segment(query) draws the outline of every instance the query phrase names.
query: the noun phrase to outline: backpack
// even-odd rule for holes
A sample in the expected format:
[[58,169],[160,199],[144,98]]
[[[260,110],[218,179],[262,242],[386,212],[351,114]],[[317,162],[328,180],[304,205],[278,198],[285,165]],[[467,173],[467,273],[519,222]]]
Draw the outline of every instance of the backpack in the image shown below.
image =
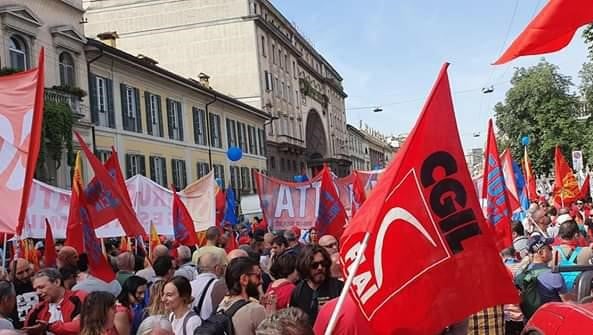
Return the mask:
[[201,312],[204,300],[209,288],[211,285],[216,279],[217,278],[211,278],[207,283],[205,286],[198,303],[198,305],[193,307],[194,312],[201,318]]
[[521,310],[527,321],[543,303],[538,290],[538,283],[537,278],[540,274],[549,270],[549,268],[531,269],[529,267],[517,275],[515,282],[520,291],[520,299],[521,297],[520,306]]
[[201,326],[194,331],[194,335],[234,335],[235,332],[233,323],[232,322],[232,318],[239,309],[250,303],[249,301],[245,300],[239,300],[232,304],[226,311],[222,310],[217,312],[202,322]]
[[[572,252],[568,258],[565,254],[562,247],[558,247],[557,250],[559,251],[560,259],[559,266],[565,266],[576,265],[576,258],[580,253],[582,249],[581,247],[576,247]],[[575,281],[578,276],[581,272],[579,271],[574,271],[572,272],[562,272],[561,274],[565,282],[567,289],[570,290],[574,287]]]
[[[199,317],[199,315],[195,313],[196,312],[192,309],[184,316],[182,324],[183,334],[183,335],[187,335],[187,331],[186,329],[187,323],[191,317],[195,317],[193,316]],[[174,317],[173,313],[172,312],[169,317],[169,320],[172,324]]]

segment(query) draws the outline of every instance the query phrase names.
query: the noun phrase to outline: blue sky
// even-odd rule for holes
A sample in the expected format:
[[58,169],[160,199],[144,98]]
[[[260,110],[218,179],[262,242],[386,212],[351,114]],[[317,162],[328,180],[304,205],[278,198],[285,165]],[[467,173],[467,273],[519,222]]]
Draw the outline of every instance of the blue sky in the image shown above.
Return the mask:
[[[484,146],[486,125],[496,102],[503,100],[515,67],[535,65],[542,56],[523,57],[503,66],[490,65],[523,29],[544,4],[545,0],[454,1],[430,0],[407,1],[389,0],[336,0],[332,1],[292,0],[272,0],[280,10],[336,69],[343,76],[345,89],[349,96],[346,101],[348,122],[357,126],[360,120],[372,127],[388,134],[408,133],[413,126],[442,63],[446,61],[451,63],[449,73],[458,123],[465,150]],[[572,76],[574,84],[578,83],[578,72],[586,58],[586,49],[579,31],[569,46],[562,51],[544,56],[547,60],[559,66],[561,73]],[[383,113],[374,113],[370,110],[347,110],[351,107],[382,105]],[[481,87],[494,85],[495,92],[485,95],[481,93]],[[471,135],[479,131],[483,136],[476,138]]]

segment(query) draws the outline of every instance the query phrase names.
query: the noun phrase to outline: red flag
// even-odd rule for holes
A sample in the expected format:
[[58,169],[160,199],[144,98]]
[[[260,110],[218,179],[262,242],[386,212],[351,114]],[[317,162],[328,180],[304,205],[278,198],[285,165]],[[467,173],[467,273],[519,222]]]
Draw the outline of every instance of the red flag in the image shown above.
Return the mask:
[[590,195],[590,177],[588,173],[587,175],[580,190],[580,191],[579,195],[577,199],[587,199]]
[[325,165],[321,172],[321,182],[319,200],[319,206],[316,224],[320,236],[329,234],[337,238],[341,236],[347,222],[346,213],[337,193],[336,186],[331,175],[328,167]]
[[138,220],[136,215],[128,200],[127,190],[122,190],[111,176],[105,167],[101,163],[96,156],[93,155],[84,141],[79,134],[75,132],[77,138],[95,173],[95,178],[87,187],[84,191],[86,200],[89,204],[88,208],[89,214],[92,218],[96,228],[100,227],[110,222],[115,219],[118,219],[127,236],[138,236],[147,237],[146,232]]
[[28,71],[6,76],[0,77],[0,196],[2,200],[0,206],[0,232],[15,233],[21,233],[25,219],[29,201],[29,195],[37,161],[41,139],[42,124],[44,104],[44,49],[42,48],[39,55],[38,68]]
[[183,245],[190,246],[194,246],[198,244],[197,237],[193,220],[186,207],[178,195],[173,185],[172,187],[173,195],[173,202],[172,209],[173,221],[174,237],[175,241]]
[[226,207],[226,198],[223,187],[217,186],[217,190],[215,195],[216,217],[216,225],[220,230],[223,219]]
[[117,152],[113,146],[112,149],[112,153],[108,160],[104,163],[104,167],[105,167],[116,184],[120,189],[124,198],[129,206],[132,207],[132,203],[125,182],[121,169],[119,161]]
[[579,27],[593,22],[593,11],[589,10],[593,5],[593,0],[550,0],[544,8],[539,13],[528,25],[522,33],[515,39],[511,45],[504,53],[494,64],[503,64],[521,56],[542,54],[560,50],[568,44]]
[[45,267],[57,267],[57,254],[55,248],[54,240],[52,231],[49,222],[46,217],[45,221],[46,223],[46,230],[44,246],[44,261]]
[[554,193],[554,200],[557,205],[564,207],[568,207],[572,202],[576,201],[580,193],[580,192],[576,178],[561,152],[559,146],[556,146],[555,151],[555,170]]
[[97,239],[94,228],[95,226],[92,222],[92,217],[89,210],[93,205],[88,203],[85,196],[85,192],[79,192],[80,204],[81,204],[79,217],[80,217],[83,234],[83,251],[87,253],[88,259],[88,273],[95,277],[109,283],[115,279],[115,275],[112,268],[103,254],[101,245],[99,240]]
[[492,119],[490,119],[488,125],[488,135],[484,161],[485,169],[483,179],[483,189],[482,193],[486,200],[486,217],[487,221],[494,228],[498,250],[512,246],[511,223],[511,218],[512,212],[508,198],[508,194],[498,151],[496,140],[494,133]]
[[80,154],[80,152],[77,152],[75,160],[74,171],[72,181],[70,204],[66,233],[66,238],[65,245],[70,246],[78,250],[82,250],[83,244],[81,237],[83,233],[79,215],[80,211],[80,199],[79,194],[83,191],[78,187],[83,184],[82,182],[82,164]]
[[500,157],[503,174],[505,182],[510,206],[512,211],[516,211],[521,210],[521,205],[519,201],[519,191],[517,188],[513,167],[512,158],[510,150],[508,148],[503,151]]
[[351,217],[353,217],[366,199],[366,193],[359,175],[356,171],[353,174],[353,178],[352,191],[353,193],[351,209]]
[[340,256],[345,273],[354,266],[353,261],[365,236],[369,239],[350,291],[376,334],[438,334],[447,326],[489,306],[518,302],[517,291],[498,254],[492,232],[483,217],[466,164],[455,119],[445,64],[417,122],[395,160],[386,169],[373,191],[345,230],[341,238]]
[[527,147],[525,147],[524,153],[523,166],[525,177],[525,186],[527,194],[528,199],[535,202],[538,198],[536,190],[536,181],[527,152]]

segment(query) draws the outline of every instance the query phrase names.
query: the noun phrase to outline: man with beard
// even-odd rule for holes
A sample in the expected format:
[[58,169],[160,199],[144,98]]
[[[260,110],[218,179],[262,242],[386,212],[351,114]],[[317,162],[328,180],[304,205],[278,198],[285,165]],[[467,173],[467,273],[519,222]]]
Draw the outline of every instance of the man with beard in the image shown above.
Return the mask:
[[261,270],[258,263],[248,257],[240,257],[232,260],[227,267],[225,275],[225,281],[228,288],[229,294],[219,305],[219,311],[225,311],[230,315],[235,332],[235,335],[253,335],[258,326],[266,316],[265,308],[258,303],[259,293],[258,287],[261,282]]
[[9,263],[9,270],[11,273],[11,278],[14,284],[14,288],[16,293],[16,305],[11,316],[12,321],[15,329],[20,329],[23,325],[26,316],[30,309],[38,303],[39,301],[38,297],[33,288],[31,280],[34,273],[31,265],[27,260],[19,258]]
[[328,301],[339,296],[343,287],[343,282],[337,279],[331,277],[330,268],[332,262],[329,253],[322,247],[318,245],[307,245],[302,251],[297,266],[298,271],[302,280],[294,289],[291,297],[290,306],[300,308],[309,316],[309,320],[312,325],[315,321],[320,308]]

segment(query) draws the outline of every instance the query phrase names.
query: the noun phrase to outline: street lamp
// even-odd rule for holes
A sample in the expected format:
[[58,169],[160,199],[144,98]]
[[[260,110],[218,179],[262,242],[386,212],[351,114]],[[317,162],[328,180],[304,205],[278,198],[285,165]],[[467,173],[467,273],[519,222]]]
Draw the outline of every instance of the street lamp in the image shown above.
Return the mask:
[[383,111],[383,109],[379,107],[377,107],[373,109],[374,114],[375,113],[378,113]]

